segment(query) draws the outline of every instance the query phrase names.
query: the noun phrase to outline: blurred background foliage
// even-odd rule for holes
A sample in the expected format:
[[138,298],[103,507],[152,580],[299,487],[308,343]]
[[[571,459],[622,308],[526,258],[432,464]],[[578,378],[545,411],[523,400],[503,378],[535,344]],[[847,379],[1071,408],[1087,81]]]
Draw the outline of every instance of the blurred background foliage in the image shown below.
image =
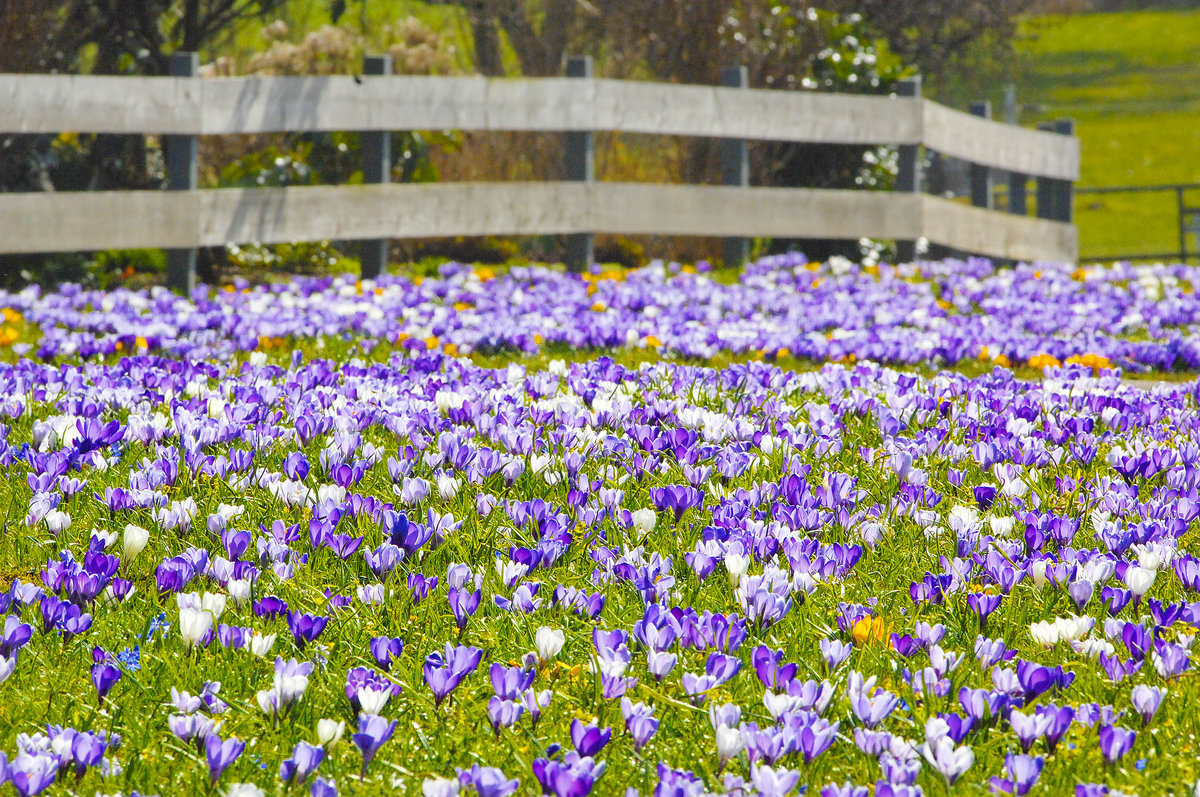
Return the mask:
[[[1037,8],[1038,0],[820,0],[811,3],[756,0],[76,0],[0,0],[0,71],[162,75],[171,51],[198,50],[206,76],[355,74],[367,53],[391,53],[397,74],[561,75],[566,54],[592,55],[599,76],[715,85],[724,65],[745,64],[752,87],[786,90],[888,93],[903,76],[921,74],[926,95],[959,105],[981,86],[1013,75],[1019,15]],[[160,143],[152,136],[0,136],[0,191],[155,189],[165,182]],[[561,135],[406,131],[393,135],[394,181],[562,179]],[[206,137],[200,141],[203,187],[354,183],[362,180],[356,133]],[[876,189],[890,186],[895,162],[886,148],[812,146],[765,142],[752,145],[752,184]],[[720,180],[715,140],[603,134],[597,140],[598,179],[709,183]],[[207,279],[219,278],[222,271],[294,272],[343,267],[354,246],[334,241],[301,246],[231,248],[204,252],[200,263]],[[133,273],[153,278],[162,258],[121,253],[50,258],[0,257],[0,281],[73,278],[95,284]],[[446,256],[494,263],[516,258],[557,259],[562,241],[552,238],[516,240],[398,241],[396,259]],[[697,260],[718,257],[720,243],[712,239],[600,238],[600,259],[633,265],[652,255]],[[767,241],[759,250],[802,247],[813,257],[862,254],[856,241]]]

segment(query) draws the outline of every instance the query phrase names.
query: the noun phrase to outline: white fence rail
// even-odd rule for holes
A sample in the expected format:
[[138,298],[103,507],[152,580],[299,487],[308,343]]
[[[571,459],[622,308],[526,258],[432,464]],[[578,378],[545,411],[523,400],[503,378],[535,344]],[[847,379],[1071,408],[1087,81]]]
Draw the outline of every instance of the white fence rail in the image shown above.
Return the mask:
[[[391,185],[141,192],[0,194],[0,253],[159,247],[182,250],[231,242],[491,235],[625,233],[751,237],[926,239],[952,248],[1012,259],[1075,260],[1077,245],[1069,208],[1070,185],[1079,177],[1080,147],[1073,136],[1000,124],[941,106],[918,96],[880,97],[664,84],[577,77],[529,79],[394,76],[213,78],[4,75],[0,76],[0,134],[79,132],[164,135],[194,146],[196,136],[293,131],[445,129],[499,131],[560,131],[574,134],[574,158],[592,158],[588,133],[604,131],[855,145],[898,145],[911,159],[921,146],[993,170],[1038,179],[1044,207],[1035,218],[971,207],[914,193],[786,189],[702,186],[599,183],[580,175],[582,182]],[[172,184],[195,189],[185,175]]]

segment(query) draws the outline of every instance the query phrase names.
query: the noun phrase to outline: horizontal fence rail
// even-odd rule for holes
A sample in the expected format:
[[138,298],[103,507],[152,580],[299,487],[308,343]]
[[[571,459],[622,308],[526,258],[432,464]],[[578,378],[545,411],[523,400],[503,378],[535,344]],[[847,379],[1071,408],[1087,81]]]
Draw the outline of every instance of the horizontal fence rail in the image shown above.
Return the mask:
[[599,131],[838,144],[925,145],[943,154],[1000,170],[1073,181],[1079,178],[1080,149],[1076,138],[982,120],[924,99],[698,86],[591,78],[516,79],[471,77],[365,76],[202,78],[0,75],[0,133],[58,133],[64,131],[105,133],[218,135],[281,132],[325,132],[351,130]]
[[333,186],[169,192],[139,191],[19,194],[0,194],[0,236],[9,251],[32,252],[149,247],[184,248],[247,242],[279,243],[297,240],[564,234],[581,232],[697,236],[752,236],[917,239],[967,251],[999,251],[1016,260],[1049,260],[1073,247],[1074,227],[1066,223],[994,213],[928,195],[863,191],[618,183],[485,183],[479,182]]
[[[165,136],[170,187],[167,191],[0,194],[0,252],[17,253],[161,247],[174,257],[167,281],[186,290],[195,281],[194,248],[244,242],[270,243],[325,239],[370,241],[380,255],[364,265],[364,276],[374,276],[385,263],[388,238],[568,234],[569,265],[577,269],[589,262],[593,233],[721,236],[729,253],[745,252],[747,237],[895,239],[904,257],[917,239],[962,251],[1018,260],[1075,260],[1078,242],[1068,199],[1080,167],[1080,147],[1068,124],[1052,131],[1025,129],[946,108],[920,97],[919,80],[910,81],[893,97],[745,89],[745,73],[724,73],[721,87],[594,79],[588,58],[569,59],[567,77],[530,79],[389,76],[387,63],[368,60],[364,76],[197,78],[194,54],[175,54],[172,77],[120,77],[0,74],[0,134],[56,134],[62,131]],[[364,147],[371,185],[195,190],[195,142],[200,135],[351,131],[367,133],[433,129],[565,132],[568,181],[557,183],[388,184],[390,159],[384,146]],[[900,147],[901,173],[895,192],[747,187],[747,140]],[[722,138],[722,186],[596,183],[592,135],[596,131]],[[979,180],[989,181],[992,170],[1038,181],[1038,219],[1024,216],[1024,204],[1011,203],[1006,214],[921,194],[921,146],[972,163]]]

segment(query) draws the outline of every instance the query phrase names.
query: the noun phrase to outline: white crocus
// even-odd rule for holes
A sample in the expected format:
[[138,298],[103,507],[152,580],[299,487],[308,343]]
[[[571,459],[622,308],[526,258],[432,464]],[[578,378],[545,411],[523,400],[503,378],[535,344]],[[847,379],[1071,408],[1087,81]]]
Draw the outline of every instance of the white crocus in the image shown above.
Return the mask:
[[565,636],[564,631],[543,626],[538,628],[535,634],[535,645],[538,657],[542,662],[546,662],[555,657],[561,650],[565,642]]
[[716,742],[720,768],[724,767],[742,751],[744,745],[741,733],[737,729],[721,724],[716,730]]
[[276,640],[277,635],[274,633],[264,635],[256,631],[250,638],[247,643],[247,649],[256,657],[264,657],[269,654]]
[[181,635],[190,648],[195,646],[210,632],[213,626],[214,618],[210,612],[192,608],[181,608],[179,626]]
[[1157,574],[1156,570],[1144,568],[1139,566],[1131,566],[1126,571],[1124,580],[1127,586],[1133,594],[1139,598],[1148,592],[1155,580]]
[[320,719],[317,724],[317,735],[319,743],[323,746],[327,748],[335,744],[340,741],[345,731],[345,722],[331,719]]
[[632,514],[632,520],[633,526],[640,534],[648,534],[654,529],[656,522],[656,514],[653,509],[646,508],[635,510]]

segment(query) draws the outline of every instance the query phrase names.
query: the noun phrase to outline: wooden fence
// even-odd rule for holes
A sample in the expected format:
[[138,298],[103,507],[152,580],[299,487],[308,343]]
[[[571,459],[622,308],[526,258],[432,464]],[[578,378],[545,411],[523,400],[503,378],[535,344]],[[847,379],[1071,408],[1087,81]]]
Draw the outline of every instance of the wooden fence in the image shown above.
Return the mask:
[[[1071,189],[1079,173],[1079,147],[1068,126],[1050,132],[989,122],[984,108],[965,114],[920,98],[919,83],[910,82],[894,97],[744,89],[745,70],[727,70],[720,87],[593,79],[587,59],[571,59],[567,77],[532,79],[391,76],[386,57],[369,58],[363,76],[198,78],[195,54],[176,54],[171,77],[0,75],[0,133],[82,132],[165,136],[169,191],[76,192],[0,194],[0,252],[17,253],[159,247],[169,249],[169,283],[187,289],[195,282],[194,247],[230,243],[489,235],[569,234],[568,252],[575,268],[590,260],[592,233],[723,236],[729,253],[745,253],[745,237],[896,239],[908,257],[917,238],[958,250],[1011,259],[1074,261],[1078,239],[1071,218]],[[388,184],[387,130],[561,131],[567,134],[567,182]],[[368,185],[196,190],[196,141],[201,135],[362,130]],[[746,140],[898,146],[901,160],[897,192],[764,188],[747,186]],[[594,130],[723,138],[723,186],[610,183],[593,178],[592,137]],[[920,194],[921,147],[973,163],[974,206]],[[1021,195],[1004,214],[990,208],[992,173],[1005,173]],[[1037,218],[1023,216],[1028,179],[1037,179]],[[385,243],[364,259],[364,276],[377,274],[386,256]]]

